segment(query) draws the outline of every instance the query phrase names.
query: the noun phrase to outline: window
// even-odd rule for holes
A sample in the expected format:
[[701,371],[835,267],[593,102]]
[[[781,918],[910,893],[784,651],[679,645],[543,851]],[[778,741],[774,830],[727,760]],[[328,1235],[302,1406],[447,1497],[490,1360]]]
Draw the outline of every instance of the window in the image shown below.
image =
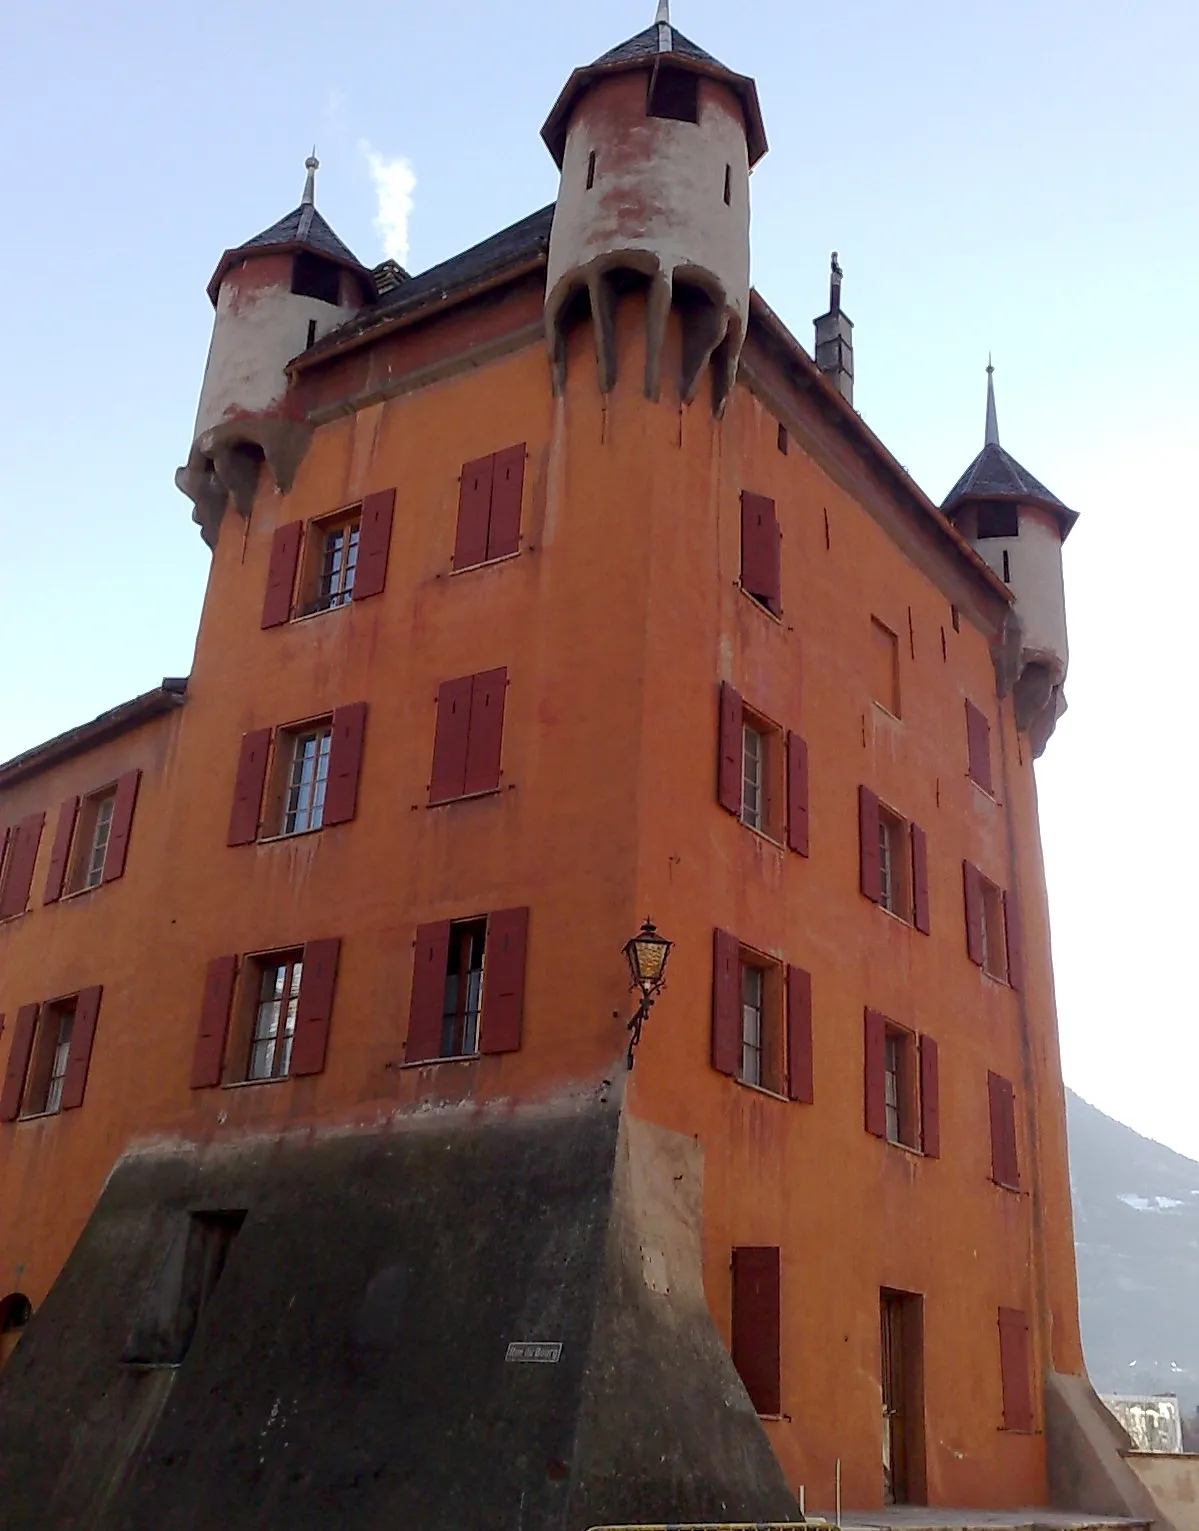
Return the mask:
[[785,1094],[782,978],[777,965],[743,955],[740,965],[741,1020],[741,1056],[737,1076],[740,1082],[780,1095]]
[[22,1117],[60,1112],[76,1014],[76,1000],[71,998],[43,1006],[37,1023],[29,1075],[21,1108]]
[[289,836],[322,827],[332,739],[332,724],[307,731],[280,735],[287,767],[287,774],[280,833]]
[[1003,897],[1000,889],[985,879],[981,879],[982,901],[982,968],[991,976],[1004,981],[1007,977],[1006,944],[1004,929]]
[[309,522],[293,521],[277,527],[272,538],[260,625],[264,629],[286,624],[294,618],[311,615],[382,594],[385,586],[395,502],[395,488],[366,494],[360,505]]
[[901,717],[899,651],[898,636],[876,618],[872,616],[871,624],[872,686],[871,693],[873,700],[896,718]]
[[1019,511],[1016,502],[980,502],[977,511],[977,540],[986,540],[998,538],[1014,538],[1019,536]]
[[747,594],[775,616],[781,616],[781,537],[773,499],[743,490],[741,498],[741,585]]
[[1020,1187],[1019,1165],[1014,1090],[1012,1082],[989,1070],[987,1084],[992,1157],[992,1179],[998,1185],[1014,1190]]
[[441,1057],[467,1056],[478,1052],[486,931],[486,920],[451,923],[442,1018]]
[[927,838],[921,826],[906,820],[881,803],[869,788],[862,786],[859,790],[861,869],[861,892],[873,902],[928,935],[931,929],[928,869]]
[[596,170],[596,151],[590,151],[588,158],[586,180],[586,189],[591,190],[594,186]]
[[865,1060],[865,1129],[873,1135],[934,1158],[940,1157],[939,1096],[939,1055],[935,1039],[899,1025],[880,1012],[867,1008],[865,1012],[864,1056]]
[[509,556],[519,551],[526,443],[522,443],[463,464],[459,489],[459,508],[453,562],[456,571]]
[[252,964],[257,980],[246,1080],[262,1080],[286,1077],[289,1073],[303,969],[303,953],[299,951],[254,959]]
[[93,888],[102,881],[116,801],[116,789],[110,789],[84,799],[80,807],[75,852],[68,880],[67,891],[72,893]]
[[807,743],[797,734],[788,732],[749,709],[733,686],[724,681],[720,686],[717,799],[721,807],[755,830],[805,856],[809,854],[809,772]]
[[1015,905],[1006,892],[984,876],[978,868],[969,862],[963,862],[967,950],[969,957],[991,977],[1008,983],[1014,988],[1021,988],[1023,980],[1023,960],[1019,923]]
[[689,71],[668,65],[660,65],[651,73],[648,90],[647,110],[649,116],[693,123],[698,123],[698,77]]
[[745,946],[727,931],[715,930],[711,1045],[712,1067],[742,1083],[808,1105],[814,1100],[813,1067],[812,982],[809,971],[774,959]]
[[879,844],[880,890],[879,905],[910,924],[912,915],[910,842],[907,823],[880,804],[879,815]]
[[781,1414],[780,1315],[780,1253],[779,1248],[742,1246],[732,1249],[731,1353],[734,1365],[758,1414],[769,1417]]
[[429,800],[430,806],[461,798],[493,792],[500,787],[502,735],[507,677],[506,667],[444,682],[439,686]]
[[884,1054],[884,1092],[886,1119],[885,1137],[888,1141],[912,1148],[919,1147],[918,1113],[915,1058],[916,1039],[913,1033],[889,1024],[885,1031]]
[[26,910],[45,817],[44,811],[30,814],[6,832],[7,852],[3,859],[3,879],[0,883],[0,920],[23,914]]
[[291,290],[293,294],[308,297],[332,305],[338,304],[341,272],[338,265],[311,252],[302,250],[296,253],[293,260]]
[[322,531],[321,539],[321,564],[313,611],[323,611],[345,604],[351,599],[356,569],[361,528],[358,518]]
[[989,794],[993,791],[990,742],[990,725],[986,715],[968,700],[965,704],[968,753],[968,772],[970,777]]
[[723,200],[726,206],[731,204],[731,165],[726,164],[724,179],[723,194]]
[[1003,1423],[1003,1430],[1032,1431],[1034,1424],[1032,1397],[1028,1317],[1024,1311],[1000,1307],[998,1313]]
[[779,730],[756,716],[745,718],[743,711],[742,755],[741,819],[745,824],[775,840],[781,840],[784,828],[782,811],[782,738]]

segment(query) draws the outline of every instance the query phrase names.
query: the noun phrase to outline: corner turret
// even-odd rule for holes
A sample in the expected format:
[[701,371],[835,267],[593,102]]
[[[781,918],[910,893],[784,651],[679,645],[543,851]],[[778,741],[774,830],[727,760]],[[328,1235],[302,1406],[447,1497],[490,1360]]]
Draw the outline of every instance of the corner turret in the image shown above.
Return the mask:
[[645,394],[659,397],[664,345],[672,307],[681,316],[683,333],[680,396],[690,401],[709,362],[713,369],[713,400],[719,413],[731,388],[746,330],[749,302],[749,172],[767,148],[754,82],[729,70],[671,26],[668,0],[659,0],[655,24],[571,75],[541,133],[562,174],[549,246],[545,327],[557,390],[565,384],[567,329],[590,309],[602,392],[616,385],[615,314],[621,295],[641,287],[646,293]]
[[311,428],[288,406],[287,362],[357,311],[375,295],[372,277],[315,208],[315,173],[320,163],[310,155],[301,205],[250,241],[223,253],[207,289],[216,313],[190,454],[176,474],[176,486],[194,502],[193,516],[210,546],[215,545],[219,523],[230,495],[243,516],[250,511],[260,463],[265,461],[281,491],[289,488],[307,444]]
[[1035,756],[1040,755],[1066,705],[1063,687],[1069,665],[1061,546],[1078,517],[1065,505],[1000,446],[992,367],[989,359],[984,447],[944,500],[943,511],[986,562],[1012,590],[1020,633],[1014,672],[1006,680],[1015,697],[1017,726],[1028,732]]

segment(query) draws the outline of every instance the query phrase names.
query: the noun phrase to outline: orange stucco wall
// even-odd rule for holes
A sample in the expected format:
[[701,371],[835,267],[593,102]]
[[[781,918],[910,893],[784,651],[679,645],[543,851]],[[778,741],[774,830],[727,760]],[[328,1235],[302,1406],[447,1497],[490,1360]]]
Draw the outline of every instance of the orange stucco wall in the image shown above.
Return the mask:
[[[791,450],[778,451],[778,416],[743,382],[718,422],[705,405],[642,398],[639,304],[620,308],[620,383],[601,400],[586,327],[573,332],[565,395],[553,398],[544,351],[534,343],[321,425],[286,497],[263,476],[249,521],[228,510],[221,525],[185,708],[0,793],[0,824],[47,809],[30,913],[0,926],[0,1012],[86,985],[105,985],[85,1105],[56,1117],[0,1126],[0,1287],[41,1300],[75,1240],[116,1157],[135,1136],[212,1136],[378,1117],[429,1099],[524,1098],[607,1077],[622,1067],[629,999],[619,947],[647,912],[678,945],[629,1082],[631,1110],[701,1140],[705,1151],[705,1281],[716,1320],[728,1334],[731,1247],[761,1242],[782,1249],[782,1417],[765,1426],[790,1480],[828,1503],[839,1456],[847,1505],[881,1502],[878,1294],[882,1286],[924,1294],[927,1489],[934,1504],[1031,1504],[1045,1499],[1043,1436],[1002,1433],[996,1307],[1028,1309],[1037,1367],[1081,1368],[1048,933],[1031,760],[997,691],[986,632],[968,614],[997,608],[967,564],[907,520],[903,549],[887,526],[908,516],[831,438],[811,400],[793,392],[783,403]],[[194,1092],[187,1085],[206,965],[215,956],[288,946],[325,935],[343,938],[326,1070],[313,1078]],[[522,1048],[502,1057],[402,1068],[416,924],[527,904],[531,912]],[[225,839],[241,734],[364,700],[370,705],[356,819],[309,836],[231,849]],[[816,1104],[794,1105],[734,1083],[709,1067],[713,927],[813,973]],[[272,534],[282,521],[317,516],[391,485],[398,490],[386,591],[380,597],[263,632],[259,622]],[[731,679],[754,709],[805,736],[811,751],[811,856],[785,852],[723,813],[714,800],[719,680]],[[863,1131],[862,1012],[868,1004],[939,1040],[943,1154],[929,1161]],[[429,809],[427,791],[439,681],[507,665],[502,789],[486,798]],[[58,802],[139,764],[144,774],[124,879],[50,908],[40,902]],[[928,830],[933,934],[917,934],[858,892],[858,782]],[[462,462],[522,440],[528,444],[520,556],[470,571],[450,572]],[[1028,982],[1020,994],[983,976],[966,956],[960,884],[963,856],[1022,897]],[[738,589],[740,489],[773,495],[783,529],[782,621],[772,619]],[[986,1070],[1016,1081],[1023,1193],[990,1183]],[[869,697],[871,614],[901,635],[902,718],[890,718]],[[965,697],[988,713],[998,768],[995,800],[966,779]],[[954,632],[948,593],[961,589],[964,616]]]

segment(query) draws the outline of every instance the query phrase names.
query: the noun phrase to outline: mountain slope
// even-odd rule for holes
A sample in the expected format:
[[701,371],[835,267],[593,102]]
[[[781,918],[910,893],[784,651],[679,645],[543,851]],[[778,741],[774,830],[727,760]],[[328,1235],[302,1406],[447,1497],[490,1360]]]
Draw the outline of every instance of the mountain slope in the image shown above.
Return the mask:
[[1185,1412],[1199,1406],[1199,1164],[1131,1130],[1067,1090],[1067,1116],[1083,1343],[1090,1377],[1099,1392],[1177,1392]]

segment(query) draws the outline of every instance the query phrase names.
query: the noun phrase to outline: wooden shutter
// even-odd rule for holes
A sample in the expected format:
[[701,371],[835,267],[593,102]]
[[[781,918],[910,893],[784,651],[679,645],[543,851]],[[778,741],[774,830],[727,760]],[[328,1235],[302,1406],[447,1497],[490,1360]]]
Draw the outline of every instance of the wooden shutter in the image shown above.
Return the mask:
[[718,801],[721,807],[736,816],[741,814],[744,768],[743,707],[741,694],[728,681],[721,683],[719,706]]
[[264,728],[243,735],[235,783],[233,802],[226,843],[232,846],[252,843],[257,839],[263,790],[266,778],[272,729]]
[[44,905],[54,903],[61,898],[64,888],[71,846],[80,801],[77,796],[66,799],[60,807],[43,898]]
[[734,1078],[739,1072],[741,1058],[741,999],[740,946],[735,936],[718,929],[714,933],[714,968],[711,1055],[713,1068]]
[[64,1111],[80,1107],[83,1101],[102,993],[102,986],[94,986],[81,991],[77,998],[62,1092],[60,1109]]
[[291,614],[292,597],[304,528],[303,521],[295,521],[277,528],[273,535],[268,568],[267,582],[261,617],[261,628],[265,629],[289,622]]
[[795,1101],[810,1104],[814,1102],[814,1083],[812,1017],[812,982],[810,972],[789,965],[786,970],[788,1096]]
[[449,920],[417,926],[409,1023],[405,1052],[405,1062],[412,1063],[436,1059],[442,1055],[442,1037],[450,927]]
[[3,1088],[0,1092],[0,1122],[14,1121],[18,1117],[35,1034],[39,1006],[34,1003],[21,1007],[17,1013],[6,1068]]
[[507,672],[505,666],[477,674],[473,678],[469,718],[469,730],[463,795],[472,795],[495,790],[500,786],[502,738]]
[[788,732],[786,743],[787,782],[788,786],[787,837],[789,849],[808,857],[810,847],[809,824],[809,753],[806,741],[793,732]]
[[984,908],[981,874],[978,868],[967,861],[963,861],[963,883],[967,950],[970,960],[981,967],[984,959],[984,936],[983,932]]
[[485,965],[479,1050],[484,1053],[498,1053],[519,1050],[521,1037],[529,908],[517,908],[491,913],[488,918],[485,941]]
[[351,597],[356,602],[381,594],[385,585],[394,514],[395,488],[390,488],[367,495],[362,503],[358,551]]
[[969,773],[970,777],[988,792],[992,792],[991,754],[990,749],[990,725],[984,713],[968,700],[965,704],[966,715]]
[[329,764],[322,824],[334,825],[350,821],[355,817],[367,711],[367,702],[360,702],[339,707],[333,714]]
[[289,1072],[292,1077],[319,1073],[324,1069],[340,946],[340,938],[327,938],[307,942],[303,949],[303,968],[296,1012],[295,1029]]
[[996,1183],[1014,1189],[1020,1187],[1017,1152],[1013,1085],[1007,1079],[988,1071],[988,1092],[992,1155],[992,1177]]
[[190,1077],[190,1088],[194,1089],[218,1086],[221,1082],[226,1042],[237,964],[236,955],[214,958],[208,965]]
[[882,896],[882,886],[880,844],[880,818],[878,796],[862,784],[859,788],[860,875],[860,886],[862,894],[875,903],[880,903]]
[[774,615],[781,615],[780,538],[773,499],[743,491],[741,499],[742,523],[742,563],[741,582],[744,589],[764,604]]
[[0,898],[0,920],[24,913],[28,900],[45,817],[44,812],[36,812],[23,818],[13,832]]
[[778,1415],[781,1411],[780,1356],[780,1263],[778,1247],[738,1247],[732,1251],[732,1360],[759,1415]]
[[913,923],[918,930],[926,934],[931,934],[927,849],[927,837],[925,831],[915,822],[910,825],[913,898]]
[[488,535],[495,459],[492,455],[465,463],[461,472],[458,518],[453,567],[459,569],[479,564],[487,560]]
[[868,1132],[881,1138],[886,1138],[886,1017],[879,1012],[866,1007],[864,1018],[864,1087],[865,1127]]
[[102,881],[108,883],[120,878],[124,873],[132,821],[138,793],[141,775],[140,768],[123,774],[118,780],[109,836],[104,863]]
[[475,677],[468,676],[441,683],[439,688],[429,801],[434,804],[461,797],[465,789],[473,681]]
[[930,1036],[922,1035],[919,1040],[919,1072],[922,1152],[928,1157],[940,1157],[939,1078],[939,1059],[937,1042]]
[[1003,1429],[1008,1430],[1031,1431],[1033,1427],[1030,1363],[1029,1324],[1025,1311],[1000,1307],[998,1311],[1003,1418]]
[[486,555],[487,559],[496,559],[519,551],[522,501],[526,445],[522,443],[495,453],[494,464],[488,537]]
[[1003,894],[1003,905],[1007,958],[1007,968],[1008,982],[1013,989],[1020,990],[1024,985],[1024,966],[1022,934],[1018,904],[1014,895],[1005,890]]

